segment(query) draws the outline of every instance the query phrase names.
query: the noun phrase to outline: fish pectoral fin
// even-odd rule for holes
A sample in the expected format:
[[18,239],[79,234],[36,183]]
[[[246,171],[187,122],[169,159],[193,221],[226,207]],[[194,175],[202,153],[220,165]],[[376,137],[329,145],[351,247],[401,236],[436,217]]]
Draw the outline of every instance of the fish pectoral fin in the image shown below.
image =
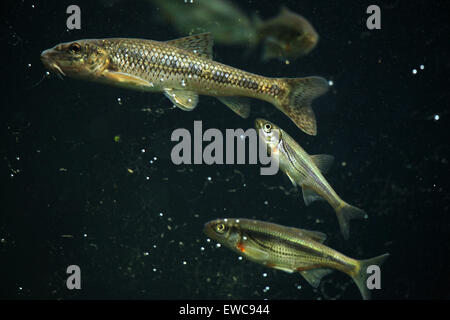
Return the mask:
[[283,271],[289,273],[293,273],[295,270],[291,268],[284,267],[275,265],[270,266],[275,269]]
[[201,57],[207,58],[212,60],[212,56],[213,38],[211,33],[202,33],[200,34],[194,35],[177,39],[166,41],[165,43],[172,46],[189,51]]
[[117,83],[117,82],[125,84],[132,86],[147,87],[149,88],[154,86],[151,83],[146,80],[136,76],[125,73],[107,70],[108,71],[103,72],[102,76],[104,77],[108,80]]
[[300,273],[307,281],[312,287],[317,288],[319,285],[322,278],[327,275],[331,273],[333,270],[324,268],[318,268],[320,269],[316,269],[304,271],[300,271]]
[[316,155],[311,155],[310,157],[317,167],[322,173],[327,173],[332,165],[334,160],[334,157],[331,155],[322,154],[318,154]]
[[319,200],[324,200],[324,199],[310,188],[308,187],[303,185],[302,188],[304,201],[306,206],[308,206],[313,202]]
[[297,185],[293,177],[292,177],[290,173],[286,172],[286,174],[289,179],[294,187],[297,187]]
[[181,109],[185,111],[192,111],[196,106],[198,102],[198,96],[199,95],[194,92],[182,90],[172,89],[164,89],[164,93],[167,98],[176,106]]
[[250,259],[253,259],[259,262],[264,262],[268,260],[270,255],[266,252],[260,249],[250,245],[245,245],[241,244],[238,248],[241,252],[246,254]]
[[227,106],[237,114],[243,118],[248,118],[250,113],[250,104],[249,99],[240,97],[236,97],[229,96],[225,97],[217,97],[217,99]]

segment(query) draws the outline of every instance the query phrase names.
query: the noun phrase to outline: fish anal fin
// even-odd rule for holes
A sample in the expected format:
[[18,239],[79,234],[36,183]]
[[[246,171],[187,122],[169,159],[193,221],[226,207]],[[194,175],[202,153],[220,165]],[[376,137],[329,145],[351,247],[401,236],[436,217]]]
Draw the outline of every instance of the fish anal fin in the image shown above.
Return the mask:
[[324,200],[323,198],[310,188],[308,186],[304,186],[303,184],[302,189],[304,201],[306,206],[309,206],[312,202],[320,200]]
[[189,51],[201,57],[207,58],[212,60],[212,56],[213,38],[211,33],[202,33],[199,34],[167,41],[165,43],[172,46]]
[[110,81],[116,84],[120,83],[118,84],[125,86],[149,88],[153,87],[153,85],[149,82],[148,81],[143,79],[136,76],[125,73],[113,71],[108,70],[108,71],[103,72],[102,75],[108,82]]
[[181,109],[185,111],[192,111],[196,106],[198,102],[198,96],[199,95],[194,92],[182,90],[172,89],[165,89],[164,92],[165,96],[176,106]]
[[300,269],[297,269],[300,273],[305,279],[312,287],[317,288],[319,285],[322,278],[327,275],[331,273],[333,270],[325,268],[314,269],[310,270],[303,270],[302,268],[298,268]]
[[217,99],[227,106],[237,114],[243,118],[248,118],[250,113],[250,106],[249,99],[240,97],[226,96],[228,97],[217,97]]
[[316,154],[318,155],[311,155],[310,157],[317,167],[322,173],[327,173],[333,164],[334,158],[332,155],[320,154]]

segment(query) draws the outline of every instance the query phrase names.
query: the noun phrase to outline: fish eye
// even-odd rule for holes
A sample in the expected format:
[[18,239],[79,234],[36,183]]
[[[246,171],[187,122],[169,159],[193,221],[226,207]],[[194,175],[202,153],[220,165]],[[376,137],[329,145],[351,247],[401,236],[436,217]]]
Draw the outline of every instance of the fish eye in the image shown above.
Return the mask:
[[264,131],[266,132],[270,132],[270,131],[272,128],[271,124],[267,123],[264,125]]
[[81,47],[79,43],[73,43],[69,46],[69,50],[73,53],[79,53],[81,51]]
[[224,224],[222,223],[218,223],[220,224],[217,224],[215,228],[218,233],[222,233],[224,232],[226,228]]

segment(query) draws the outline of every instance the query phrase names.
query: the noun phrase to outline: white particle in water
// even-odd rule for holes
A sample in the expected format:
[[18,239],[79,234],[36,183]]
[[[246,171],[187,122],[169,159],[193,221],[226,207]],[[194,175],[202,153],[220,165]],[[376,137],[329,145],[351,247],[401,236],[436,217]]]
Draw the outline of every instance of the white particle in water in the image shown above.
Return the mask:
[[155,268],[153,268],[153,272],[156,272],[158,270]]
[[206,249],[203,247],[201,247],[200,250],[203,251]]
[[145,149],[141,149],[141,152],[144,153],[145,153]]
[[217,248],[220,248],[221,246],[220,242],[219,244],[218,242],[216,245]]
[[242,260],[242,256],[240,256],[239,255],[238,260]]
[[265,203],[263,204],[268,205],[268,201],[267,200],[263,202]]
[[183,265],[186,265],[188,263],[185,261],[183,261]]
[[267,277],[267,273],[263,273],[262,275],[263,277]]
[[208,238],[205,240],[209,243],[211,240]]
[[85,237],[86,239],[87,235],[86,233],[82,235],[84,236],[82,237]]
[[440,117],[437,113],[435,116],[434,114],[434,120],[437,121],[441,118]]
[[423,64],[421,66],[420,64],[420,69],[423,70],[425,69],[423,68],[425,68]]
[[207,177],[207,180],[210,181],[213,179],[211,177]]
[[150,254],[148,252],[144,252],[143,254],[144,256],[148,256]]
[[335,83],[331,80],[328,81],[329,86],[333,86],[334,84]]
[[412,72],[413,74],[417,74],[417,70],[415,69],[413,69]]
[[161,211],[159,214],[162,218],[163,214]]

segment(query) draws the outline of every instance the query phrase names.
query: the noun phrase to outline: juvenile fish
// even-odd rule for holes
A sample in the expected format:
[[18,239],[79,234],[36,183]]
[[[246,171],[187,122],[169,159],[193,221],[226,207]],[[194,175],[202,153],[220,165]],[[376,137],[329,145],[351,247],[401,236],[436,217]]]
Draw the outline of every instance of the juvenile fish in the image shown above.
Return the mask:
[[341,232],[346,240],[349,238],[349,221],[353,219],[361,219],[365,217],[365,211],[350,205],[341,199],[336,193],[321,173],[326,173],[334,160],[334,157],[329,155],[310,155],[282,129],[269,121],[262,119],[256,119],[255,126],[258,131],[261,138],[265,143],[270,154],[277,157],[279,162],[279,167],[289,178],[294,186],[298,186],[302,187],[304,202],[307,205],[316,200],[325,200],[332,206],[336,213],[340,227]]
[[120,38],[79,40],[72,42],[59,44],[41,53],[41,60],[48,69],[60,75],[134,89],[155,92],[163,92],[172,102],[176,106],[186,111],[191,111],[196,107],[199,95],[207,95],[214,96],[242,117],[248,117],[250,109],[247,98],[255,98],[269,102],[286,114],[300,129],[311,135],[316,135],[317,129],[315,117],[311,107],[311,101],[326,92],[329,86],[326,80],[320,77],[292,78],[270,78],[250,73],[216,62],[212,60],[212,34],[206,33],[164,42],[139,39]]
[[371,265],[380,266],[389,255],[388,253],[366,260],[358,260],[350,258],[323,244],[327,236],[320,232],[294,228],[261,221],[245,219],[230,219],[219,219],[205,223],[204,232],[207,236],[252,261],[273,268],[289,272],[299,272],[314,288],[318,287],[322,278],[334,269],[346,273],[354,280],[360,291],[363,299],[370,299],[370,292],[367,287],[367,278],[371,273],[367,274],[367,267]]

